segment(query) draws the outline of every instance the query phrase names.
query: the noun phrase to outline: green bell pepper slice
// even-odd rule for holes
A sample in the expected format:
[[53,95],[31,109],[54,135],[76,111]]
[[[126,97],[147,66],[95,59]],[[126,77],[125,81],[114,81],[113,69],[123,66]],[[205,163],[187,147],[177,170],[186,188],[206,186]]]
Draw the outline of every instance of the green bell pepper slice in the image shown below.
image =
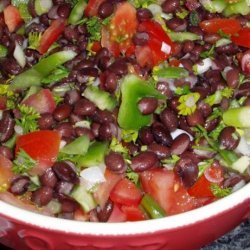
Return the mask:
[[76,25],[74,24],[78,24],[76,23],[81,20],[84,14],[84,9],[86,8],[87,4],[85,1],[86,0],[79,0],[75,5],[72,10],[68,19],[69,24]]
[[16,76],[12,81],[10,88],[12,90],[24,89],[28,88],[32,86],[41,86],[42,82],[42,79],[47,76],[54,70],[59,66],[73,59],[76,55],[77,54],[73,51],[70,50],[66,51],[60,51],[53,54],[47,57],[42,59],[36,64],[31,68],[24,72]]
[[147,84],[147,82],[134,75],[130,75],[126,76],[123,80],[121,84],[121,92],[122,96],[120,108],[118,114],[118,123],[121,128],[129,130],[129,129],[134,130],[138,130],[142,127],[150,124],[152,119],[152,115],[143,115],[140,111],[138,107],[138,102],[141,98],[146,97],[154,97],[160,99],[166,99],[166,96],[161,94],[151,85]]

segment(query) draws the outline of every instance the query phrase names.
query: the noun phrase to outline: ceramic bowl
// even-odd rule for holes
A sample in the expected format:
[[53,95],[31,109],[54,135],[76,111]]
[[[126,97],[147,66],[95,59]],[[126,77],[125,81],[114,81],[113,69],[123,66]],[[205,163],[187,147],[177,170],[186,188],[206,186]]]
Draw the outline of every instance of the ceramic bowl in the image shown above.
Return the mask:
[[152,250],[161,249],[165,250],[192,249],[196,249],[214,240],[232,229],[239,224],[245,219],[250,217],[250,183],[229,196],[203,207],[177,215],[171,216],[165,218],[138,222],[114,223],[95,223],[74,221],[49,217],[24,210],[10,205],[0,201],[0,242],[14,249],[23,250],[29,249],[40,250],[68,250],[117,249],[121,250],[134,249]]

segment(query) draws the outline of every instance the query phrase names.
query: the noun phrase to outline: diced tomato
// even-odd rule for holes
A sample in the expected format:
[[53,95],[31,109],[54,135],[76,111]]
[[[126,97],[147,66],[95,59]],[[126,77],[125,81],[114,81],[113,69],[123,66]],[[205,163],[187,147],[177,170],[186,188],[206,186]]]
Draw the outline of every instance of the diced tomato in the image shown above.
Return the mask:
[[19,11],[18,8],[12,5],[8,5],[4,10],[3,12],[4,14],[4,19],[5,23],[7,26],[10,32],[12,32],[16,30],[20,25],[23,21],[22,19]]
[[16,154],[21,149],[22,149],[33,158],[33,159],[38,161],[38,165],[34,169],[33,173],[35,172],[39,173],[44,171],[47,168],[52,166],[55,161],[56,161],[59,150],[60,142],[60,135],[57,131],[47,130],[40,130],[42,131],[37,131],[26,134],[18,137],[16,143],[16,150],[15,148]]
[[181,63],[180,62],[178,59],[173,58],[169,61],[169,65],[173,67],[179,67]]
[[224,179],[224,171],[222,167],[220,166],[216,166],[212,165],[206,169],[204,173],[204,175],[209,182],[213,183],[217,183],[217,184],[221,183]]
[[214,198],[214,196],[211,190],[210,185],[211,187],[211,182],[208,181],[204,175],[202,175],[191,188],[188,189],[188,193],[192,196],[200,198],[204,198],[209,197]]
[[105,1],[106,0],[89,0],[87,5],[84,11],[84,14],[89,17],[93,16],[97,16],[98,14],[99,5],[100,7],[101,3]]
[[125,54],[131,48],[132,42],[132,38],[136,31],[138,23],[136,16],[136,10],[133,5],[127,2],[122,3],[118,4],[113,16],[111,19],[109,27],[104,27],[102,30],[102,37],[101,41],[102,47],[108,48],[115,57],[119,56],[120,52]]
[[5,96],[0,96],[0,110],[5,110],[6,108],[7,101],[7,97]]
[[135,55],[136,55],[136,59],[138,63],[141,67],[149,66],[153,66],[153,60],[151,50],[149,47],[150,46],[136,46]]
[[165,211],[169,215],[175,214],[191,210],[201,205],[199,201],[188,194],[186,189],[182,186],[180,182],[176,177],[173,171],[165,169],[154,169],[152,170],[147,170],[140,174],[140,178],[142,186],[144,191],[150,194],[159,204]]
[[0,191],[3,191],[8,189],[12,180],[14,177],[14,175],[11,169],[12,165],[12,162],[8,159],[1,155],[0,156]]
[[239,33],[231,37],[232,42],[240,46],[241,46],[245,47],[250,48],[250,28],[244,28],[237,32]]
[[43,89],[36,93],[30,96],[25,100],[24,100],[23,104],[33,107],[35,110],[41,114],[47,113],[51,113],[55,110],[56,106],[55,99],[54,101],[53,95],[51,91],[47,89]]
[[250,73],[250,50],[247,50],[242,56],[240,60],[242,71]]
[[51,45],[55,42],[56,42],[59,37],[63,32],[65,28],[65,20],[63,19],[57,19],[53,21],[52,22],[48,28],[46,29],[41,38],[40,44],[38,50],[40,54],[43,54],[47,52]]
[[93,52],[97,52],[101,49],[101,45],[100,42],[95,41],[92,45],[91,48],[91,49]]
[[74,212],[74,220],[82,221],[86,221],[89,219],[88,216],[89,218],[88,214],[84,213],[83,209],[79,208]]
[[125,222],[126,220],[126,215],[120,208],[117,204],[114,204],[113,207],[113,209],[110,216],[108,220],[108,222]]
[[135,206],[139,204],[142,197],[142,193],[141,192],[136,186],[133,182],[125,178],[123,178],[118,182],[112,190],[110,194],[110,199],[114,202],[119,204],[131,206],[131,205],[135,205]]
[[117,183],[121,180],[122,176],[123,175],[113,173],[107,169],[105,171],[105,177],[106,181],[100,184],[94,194],[95,199],[98,204],[103,208],[108,199],[111,191]]
[[240,22],[238,20],[230,18],[231,19],[221,18],[215,18],[213,19],[205,20],[201,22],[199,24],[202,30],[207,33],[216,33],[220,31],[221,31],[226,34],[233,35],[238,32],[241,28]]
[[[151,53],[151,56],[148,58],[152,61],[153,65],[150,66],[152,66],[156,65],[163,61],[167,59],[173,50],[174,45],[166,33],[162,28],[160,24],[154,21],[150,20],[149,21],[145,21],[139,24],[138,31],[142,32],[146,32],[149,34],[149,38],[147,46],[148,46]],[[149,50],[144,47],[144,51],[140,53],[140,47],[137,53],[137,59],[138,63],[142,66],[144,65],[144,60],[141,59],[145,57],[146,50],[148,55],[148,51]]]
[[137,221],[146,220],[147,217],[145,213],[137,206],[126,206],[125,205],[121,206],[122,213],[123,212],[126,216],[126,221]]

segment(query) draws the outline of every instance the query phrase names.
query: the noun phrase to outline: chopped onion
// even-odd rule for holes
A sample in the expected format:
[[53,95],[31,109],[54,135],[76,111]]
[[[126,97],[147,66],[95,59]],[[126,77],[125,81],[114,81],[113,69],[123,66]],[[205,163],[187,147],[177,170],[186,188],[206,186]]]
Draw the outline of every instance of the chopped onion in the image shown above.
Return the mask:
[[52,8],[53,4],[52,0],[35,0],[35,10],[36,12],[39,16],[43,14],[48,13],[48,11]]
[[225,67],[221,74],[222,74],[223,78],[226,79],[226,76],[228,72],[233,68],[229,66],[228,66],[226,67]]
[[249,146],[245,137],[241,136],[240,141],[236,149],[235,148],[236,153],[239,153],[246,156],[250,156],[250,146]]
[[245,186],[246,182],[243,180],[239,181],[232,189],[232,192],[234,192],[240,189],[244,186]]
[[16,134],[21,135],[23,134],[23,128],[21,126],[17,125],[14,126],[14,132],[15,130]]
[[0,110],[0,121],[2,118],[3,114],[3,110]]
[[68,143],[66,141],[62,140],[61,139],[59,148],[61,149]]
[[87,190],[90,190],[98,184],[99,184],[106,181],[103,170],[100,167],[94,166],[87,168],[81,171],[80,175],[81,177],[81,183],[85,186]]
[[76,127],[89,128],[90,130],[90,122],[86,120],[81,121],[77,122],[76,122],[74,126]]
[[206,58],[202,60],[201,63],[199,63],[193,66],[195,66],[195,72],[199,75],[204,73],[209,70],[212,65],[212,60],[210,58]]
[[26,64],[26,60],[25,55],[22,48],[17,41],[15,44],[15,49],[13,55],[16,60],[21,67],[24,68],[25,64]]
[[243,156],[241,157],[237,160],[237,161],[233,163],[231,167],[235,170],[243,174],[247,169],[250,165],[250,158],[247,156]]
[[153,16],[156,16],[160,14],[161,16],[162,12],[162,8],[157,4],[150,4],[147,8],[152,12]]
[[186,134],[188,135],[191,141],[193,140],[193,136],[184,130],[180,129],[176,129],[175,131],[171,132],[171,136],[173,139],[173,140],[181,134],[185,133]]
[[194,75],[190,75],[188,76],[184,79],[185,81],[190,83],[190,87],[193,88],[198,81],[198,77]]

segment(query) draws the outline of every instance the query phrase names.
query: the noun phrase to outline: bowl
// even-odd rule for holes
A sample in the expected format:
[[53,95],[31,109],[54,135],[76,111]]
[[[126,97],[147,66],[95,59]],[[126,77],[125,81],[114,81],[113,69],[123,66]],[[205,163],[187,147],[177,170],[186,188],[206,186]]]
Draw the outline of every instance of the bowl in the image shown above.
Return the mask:
[[159,219],[136,222],[112,223],[100,223],[73,221],[64,219],[54,218],[35,213],[21,209],[0,201],[0,241],[1,243],[14,249],[23,250],[29,249],[40,250],[62,250],[78,249],[76,250],[113,249],[125,250],[134,249],[152,250],[161,249],[167,250],[190,249],[196,249],[216,239],[229,231],[246,219],[250,217],[250,183],[245,186],[231,195],[200,208],[188,212]]

